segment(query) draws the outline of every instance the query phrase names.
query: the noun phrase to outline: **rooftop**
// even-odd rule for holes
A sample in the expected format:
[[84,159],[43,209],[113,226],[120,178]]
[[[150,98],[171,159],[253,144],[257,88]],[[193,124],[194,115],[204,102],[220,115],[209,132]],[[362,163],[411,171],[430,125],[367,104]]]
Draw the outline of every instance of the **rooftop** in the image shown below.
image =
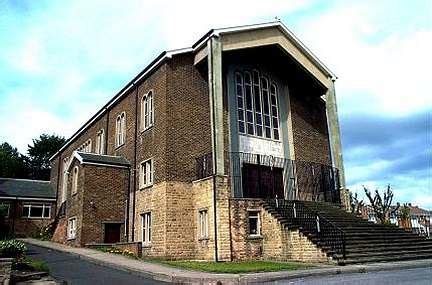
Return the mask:
[[4,178],[0,178],[0,197],[16,197],[39,198],[56,198],[56,194],[49,181],[32,180],[22,179]]

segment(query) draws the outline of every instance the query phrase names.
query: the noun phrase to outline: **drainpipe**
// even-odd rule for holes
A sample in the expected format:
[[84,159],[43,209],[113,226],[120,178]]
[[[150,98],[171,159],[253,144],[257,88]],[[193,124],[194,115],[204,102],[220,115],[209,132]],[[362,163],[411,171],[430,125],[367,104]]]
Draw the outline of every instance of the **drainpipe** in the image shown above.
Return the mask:
[[108,132],[109,128],[109,117],[110,113],[109,109],[106,109],[106,117],[107,115],[106,122],[105,139],[105,143],[104,148],[105,148],[104,152],[107,156],[108,152],[108,140],[109,130]]
[[[133,170],[132,168],[134,180],[133,181],[133,199],[132,204],[133,202],[132,211],[132,225],[131,229],[132,233],[132,241],[134,241],[135,237],[135,230],[134,232],[135,225],[135,219],[136,199],[136,171],[137,151],[137,139],[138,125],[137,127],[138,121],[138,85],[135,85],[135,94],[136,92],[135,101],[135,124],[134,145],[134,157]],[[130,179],[129,182],[130,184]]]

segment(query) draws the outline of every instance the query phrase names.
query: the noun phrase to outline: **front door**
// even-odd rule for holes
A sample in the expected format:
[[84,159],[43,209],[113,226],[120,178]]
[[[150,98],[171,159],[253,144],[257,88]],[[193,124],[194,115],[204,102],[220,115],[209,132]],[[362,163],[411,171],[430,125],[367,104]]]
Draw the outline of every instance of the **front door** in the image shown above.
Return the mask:
[[105,226],[105,230],[104,243],[115,243],[120,242],[120,236],[121,228],[121,224],[117,223],[106,223]]
[[279,198],[284,198],[283,172],[282,168],[273,167],[269,167],[269,166],[244,163],[242,169],[242,179],[243,193],[244,197],[251,198],[275,198],[276,196]]

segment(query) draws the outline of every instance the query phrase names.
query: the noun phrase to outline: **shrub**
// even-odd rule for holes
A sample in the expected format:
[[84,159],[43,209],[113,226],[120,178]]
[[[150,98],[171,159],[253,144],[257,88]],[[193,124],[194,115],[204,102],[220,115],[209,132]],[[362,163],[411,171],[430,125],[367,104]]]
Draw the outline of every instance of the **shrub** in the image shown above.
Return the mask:
[[26,245],[23,242],[15,240],[2,240],[4,241],[0,241],[0,257],[9,257],[14,258],[18,257],[23,256],[27,249]]

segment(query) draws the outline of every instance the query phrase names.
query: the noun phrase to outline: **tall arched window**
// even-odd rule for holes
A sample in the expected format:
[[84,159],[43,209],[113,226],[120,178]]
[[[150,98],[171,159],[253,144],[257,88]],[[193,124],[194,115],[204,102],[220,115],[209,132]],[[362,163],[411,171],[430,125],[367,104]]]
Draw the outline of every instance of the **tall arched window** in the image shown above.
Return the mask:
[[280,139],[278,103],[278,89],[276,84],[270,79],[264,76],[256,69],[251,72],[247,71],[235,73],[235,91],[237,100],[237,104],[239,133],[276,140]]
[[98,131],[96,139],[96,150],[95,148],[96,153],[100,154],[104,154],[105,141],[104,134],[104,129],[100,129],[102,130]]
[[116,145],[117,147],[122,145],[125,143],[126,129],[126,113],[124,112],[117,117],[116,122]]
[[149,91],[146,95],[143,96],[141,104],[141,130],[145,130],[153,126],[154,121],[154,117],[153,96],[153,91]]
[[72,195],[76,194],[78,191],[78,180],[79,170],[78,166],[76,166],[73,168],[72,175]]
[[69,161],[69,157],[67,157],[63,159],[63,164],[62,168],[63,172],[62,181],[62,189],[61,193],[60,202],[63,203],[67,198],[67,189],[68,171]]

